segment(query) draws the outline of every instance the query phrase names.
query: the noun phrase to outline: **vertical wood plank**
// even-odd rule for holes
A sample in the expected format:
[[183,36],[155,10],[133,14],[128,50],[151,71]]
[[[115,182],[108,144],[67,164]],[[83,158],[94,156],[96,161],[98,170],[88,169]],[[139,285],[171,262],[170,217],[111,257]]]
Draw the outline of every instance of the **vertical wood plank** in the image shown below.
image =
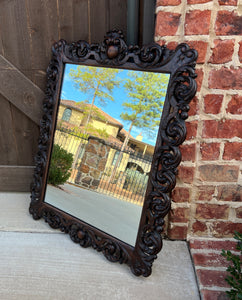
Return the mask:
[[89,26],[88,21],[89,23],[88,16],[88,0],[74,0],[70,1],[62,0],[58,0],[59,12],[60,35],[60,37],[70,42],[76,41],[81,39],[88,41],[88,30]]
[[37,152],[38,140],[39,134],[39,130],[38,126],[14,106],[12,104],[11,108],[13,121],[13,128],[15,139],[17,146],[17,160],[16,165],[25,166],[30,166],[34,165],[34,157]]
[[100,43],[100,41],[102,41],[104,36],[109,29],[110,31],[108,18],[109,14],[109,0],[91,0],[90,3],[90,19],[91,39],[91,43]]
[[4,55],[3,47],[2,40],[2,35],[0,30],[0,55]]
[[39,132],[38,126],[35,124],[27,117],[15,107],[6,99],[0,94],[1,115],[0,122],[0,165],[24,165],[28,166],[34,164],[34,156],[37,150],[37,143]]
[[0,17],[1,39],[3,47],[3,52],[6,58],[11,62],[18,68],[23,71],[31,68],[31,63],[30,58],[31,56],[30,43],[25,6],[25,0],[14,0],[10,1],[0,1]]
[[0,165],[5,165],[16,164],[18,160],[18,155],[17,148],[18,146],[16,142],[15,136],[15,132],[13,124],[13,120],[11,110],[11,105],[0,93],[0,105],[1,109],[0,126],[0,151],[1,155],[0,156]]
[[109,18],[109,26],[110,30],[114,29],[118,29],[123,31],[126,40],[127,34],[127,0],[109,0],[109,7],[110,11]]
[[54,42],[59,40],[58,27],[57,1],[41,0],[26,0],[26,11],[28,19],[28,25],[30,29],[31,49],[31,57],[32,69],[46,70],[50,60],[51,56],[51,47]]

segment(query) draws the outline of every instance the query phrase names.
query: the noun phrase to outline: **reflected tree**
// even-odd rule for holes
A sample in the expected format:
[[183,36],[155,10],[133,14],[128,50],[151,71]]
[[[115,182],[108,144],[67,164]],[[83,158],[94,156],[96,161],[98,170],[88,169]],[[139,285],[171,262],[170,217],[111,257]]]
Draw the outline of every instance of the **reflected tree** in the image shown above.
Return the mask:
[[132,128],[135,126],[137,128],[142,128],[142,131],[147,133],[151,137],[155,138],[154,135],[155,129],[158,128],[163,108],[166,91],[169,79],[168,74],[163,74],[144,72],[129,72],[129,75],[124,84],[128,97],[126,101],[122,105],[124,106],[125,112],[121,113],[120,117],[125,121],[129,121],[130,123],[128,132],[122,145],[122,147],[111,174],[110,181],[112,181],[115,176],[117,168],[122,158],[122,154],[128,144]]
[[[69,75],[73,80],[75,88],[79,89],[83,93],[85,93],[91,97],[86,102],[90,104],[84,130],[84,134],[86,134],[88,129],[88,125],[90,121],[94,108],[94,104],[97,99],[98,103],[102,106],[106,105],[108,101],[114,101],[112,94],[114,87],[118,86],[120,82],[117,76],[118,72],[119,74],[119,69],[103,68],[99,68],[87,66],[77,66],[77,69],[71,69]],[[79,154],[81,145],[80,145],[75,156],[73,163],[73,168],[75,167]]]

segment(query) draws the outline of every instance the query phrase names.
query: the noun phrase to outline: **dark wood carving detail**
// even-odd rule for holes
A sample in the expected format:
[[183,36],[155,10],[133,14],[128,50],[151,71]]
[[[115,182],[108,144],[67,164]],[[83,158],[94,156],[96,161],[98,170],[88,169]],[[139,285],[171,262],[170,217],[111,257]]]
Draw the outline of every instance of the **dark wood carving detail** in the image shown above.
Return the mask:
[[[68,233],[73,241],[84,247],[91,246],[98,251],[102,252],[108,260],[114,262],[127,263],[135,275],[150,276],[152,264],[162,247],[162,240],[161,235],[163,228],[165,215],[169,212],[171,204],[170,193],[176,183],[177,168],[181,160],[179,145],[185,140],[186,134],[185,121],[188,117],[189,103],[196,93],[195,70],[195,64],[198,52],[189,48],[188,44],[181,44],[174,50],[170,50],[165,47],[154,44],[140,48],[136,46],[127,46],[123,39],[122,31],[112,31],[107,33],[102,44],[89,44],[85,41],[80,41],[70,44],[65,41],[61,40],[53,45],[52,50],[53,57],[47,71],[47,85],[43,108],[44,114],[41,122],[38,152],[36,156],[36,165],[32,187],[30,211],[34,219],[44,218],[47,223],[53,228],[59,228],[64,232]],[[114,66],[144,70],[155,70],[166,73],[170,73],[170,80],[165,104],[160,126],[145,200],[140,225],[136,246],[132,247],[75,218],[56,209],[43,201],[48,162],[54,129],[54,114],[58,100],[60,88],[60,81],[63,71],[63,64],[72,62],[93,65]]]

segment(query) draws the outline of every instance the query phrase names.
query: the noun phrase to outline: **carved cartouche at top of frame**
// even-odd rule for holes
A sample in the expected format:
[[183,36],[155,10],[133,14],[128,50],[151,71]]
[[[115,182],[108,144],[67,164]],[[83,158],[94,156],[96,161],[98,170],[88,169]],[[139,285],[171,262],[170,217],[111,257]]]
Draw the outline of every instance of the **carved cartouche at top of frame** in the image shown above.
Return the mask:
[[[145,46],[141,48],[137,46],[127,46],[123,38],[122,32],[116,30],[107,33],[102,44],[89,44],[85,41],[80,41],[69,44],[65,41],[61,40],[52,46],[52,59],[47,71],[47,82],[46,95],[43,106],[43,116],[40,128],[39,148],[36,158],[36,165],[32,187],[30,211],[34,219],[44,218],[52,228],[59,228],[70,235],[72,240],[84,247],[91,246],[104,254],[107,259],[128,264],[135,275],[150,276],[152,264],[162,246],[161,233],[163,229],[165,215],[169,212],[171,204],[170,193],[175,186],[176,180],[177,168],[181,160],[179,145],[185,140],[186,134],[185,120],[188,116],[189,103],[196,93],[195,70],[195,63],[198,53],[185,44],[181,44],[174,50],[170,50],[165,47],[154,44]],[[53,113],[56,109],[60,92],[60,83],[63,73],[63,67],[65,63],[72,63],[99,66],[123,67],[129,69],[170,73],[170,79],[157,139],[143,210],[136,245],[132,247],[81,221],[51,206],[44,202],[44,194],[49,163],[52,141],[50,141],[55,126]]]

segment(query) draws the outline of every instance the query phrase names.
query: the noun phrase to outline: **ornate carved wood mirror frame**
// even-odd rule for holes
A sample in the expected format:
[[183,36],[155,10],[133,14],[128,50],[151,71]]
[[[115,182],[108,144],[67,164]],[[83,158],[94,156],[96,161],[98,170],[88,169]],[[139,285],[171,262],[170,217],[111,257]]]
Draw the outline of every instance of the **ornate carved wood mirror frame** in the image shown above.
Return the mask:
[[[127,263],[135,275],[150,276],[153,262],[162,247],[162,239],[161,235],[164,224],[164,218],[170,209],[171,201],[169,194],[175,186],[176,180],[177,168],[181,160],[179,145],[185,140],[186,134],[185,120],[188,116],[189,103],[196,93],[195,70],[195,64],[198,53],[185,44],[179,44],[175,50],[170,50],[165,47],[154,44],[142,47],[126,45],[121,31],[110,31],[101,44],[89,44],[83,40],[70,44],[63,40],[54,44],[52,48],[52,59],[47,71],[47,82],[46,95],[43,106],[43,117],[41,121],[39,143],[31,195],[30,212],[35,220],[42,218],[53,228],[58,228],[62,231],[69,234],[72,240],[84,247],[91,246],[98,251],[102,252],[108,260],[112,262]],[[56,123],[64,67],[66,63],[78,64],[90,66],[111,67],[134,70],[150,71],[170,74],[170,78],[161,120],[152,164],[135,247],[128,244],[50,205],[44,201],[48,171]]]

